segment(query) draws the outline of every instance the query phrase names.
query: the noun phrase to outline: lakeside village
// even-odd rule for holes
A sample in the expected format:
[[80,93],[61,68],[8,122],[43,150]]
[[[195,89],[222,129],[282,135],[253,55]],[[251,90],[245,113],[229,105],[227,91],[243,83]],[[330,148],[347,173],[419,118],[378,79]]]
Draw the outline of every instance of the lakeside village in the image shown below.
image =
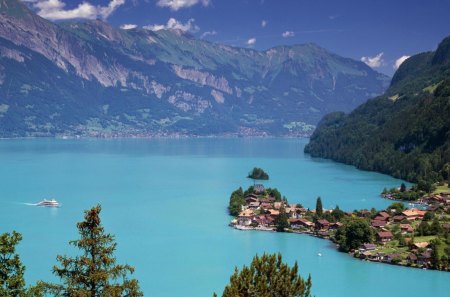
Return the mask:
[[[308,209],[299,204],[289,204],[287,199],[275,188],[266,188],[261,184],[255,184],[244,191],[241,187],[231,194],[228,210],[234,218],[229,225],[240,230],[253,230],[286,232],[307,234],[333,241],[339,250],[350,254],[359,259],[426,269],[435,269],[445,271],[450,271],[450,189],[434,195],[428,195],[433,199],[427,199],[426,204],[421,203],[421,208],[407,208],[403,202],[394,202],[385,210],[366,209],[347,212],[341,211],[337,205],[335,209],[329,210],[323,209],[321,198],[317,198],[316,209]],[[253,178],[251,172],[248,177]]]

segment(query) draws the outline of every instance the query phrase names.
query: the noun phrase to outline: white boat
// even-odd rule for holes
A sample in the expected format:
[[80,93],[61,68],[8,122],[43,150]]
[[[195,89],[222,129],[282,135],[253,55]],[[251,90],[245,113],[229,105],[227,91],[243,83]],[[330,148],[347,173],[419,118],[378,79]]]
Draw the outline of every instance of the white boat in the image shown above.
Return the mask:
[[49,199],[51,200],[44,199],[36,204],[36,206],[53,207],[59,207],[62,205],[54,199]]

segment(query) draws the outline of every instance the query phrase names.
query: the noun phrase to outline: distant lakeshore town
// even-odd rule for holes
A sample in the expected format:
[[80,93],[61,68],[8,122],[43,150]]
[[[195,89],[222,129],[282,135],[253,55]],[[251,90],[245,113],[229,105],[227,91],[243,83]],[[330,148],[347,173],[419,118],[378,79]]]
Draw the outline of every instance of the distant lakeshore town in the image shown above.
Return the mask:
[[411,202],[394,201],[386,210],[365,209],[348,212],[342,210],[337,207],[330,210],[322,208],[322,199],[318,197],[316,203],[316,209],[308,209],[299,204],[289,204],[287,199],[275,188],[265,188],[263,184],[257,181],[270,179],[268,175],[260,168],[254,168],[247,177],[255,180],[254,185],[245,190],[239,188],[230,195],[229,214],[235,217],[229,225],[236,229],[285,232],[306,234],[330,240],[335,243],[339,250],[348,253],[354,257],[365,260],[425,269],[435,269],[445,271],[450,271],[450,188],[446,185],[442,185],[429,193],[423,193],[413,201],[409,199],[398,199],[402,197],[410,197],[412,192],[420,192],[415,188],[407,189],[403,183],[398,189],[384,190],[381,196],[393,200],[407,200]]

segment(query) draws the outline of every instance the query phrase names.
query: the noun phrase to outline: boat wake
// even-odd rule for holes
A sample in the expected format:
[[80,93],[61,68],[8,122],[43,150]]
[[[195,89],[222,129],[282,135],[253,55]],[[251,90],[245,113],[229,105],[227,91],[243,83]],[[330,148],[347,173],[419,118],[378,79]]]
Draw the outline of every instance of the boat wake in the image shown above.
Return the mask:
[[21,203],[21,204],[29,206],[47,207],[57,208],[61,207],[61,204],[54,199],[49,200],[45,199],[41,201],[36,203]]
[[35,203],[21,203],[19,204],[30,206],[36,206],[39,204]]

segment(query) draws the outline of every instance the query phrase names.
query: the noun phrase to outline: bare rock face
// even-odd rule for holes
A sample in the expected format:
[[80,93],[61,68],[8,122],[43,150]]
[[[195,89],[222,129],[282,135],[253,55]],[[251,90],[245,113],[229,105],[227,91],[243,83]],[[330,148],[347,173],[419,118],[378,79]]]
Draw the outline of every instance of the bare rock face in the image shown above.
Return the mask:
[[183,79],[189,80],[203,85],[209,86],[229,94],[233,94],[233,91],[228,82],[223,76],[218,78],[211,74],[206,72],[201,72],[196,70],[190,69],[184,69],[178,65],[173,65],[173,69],[177,76]]

